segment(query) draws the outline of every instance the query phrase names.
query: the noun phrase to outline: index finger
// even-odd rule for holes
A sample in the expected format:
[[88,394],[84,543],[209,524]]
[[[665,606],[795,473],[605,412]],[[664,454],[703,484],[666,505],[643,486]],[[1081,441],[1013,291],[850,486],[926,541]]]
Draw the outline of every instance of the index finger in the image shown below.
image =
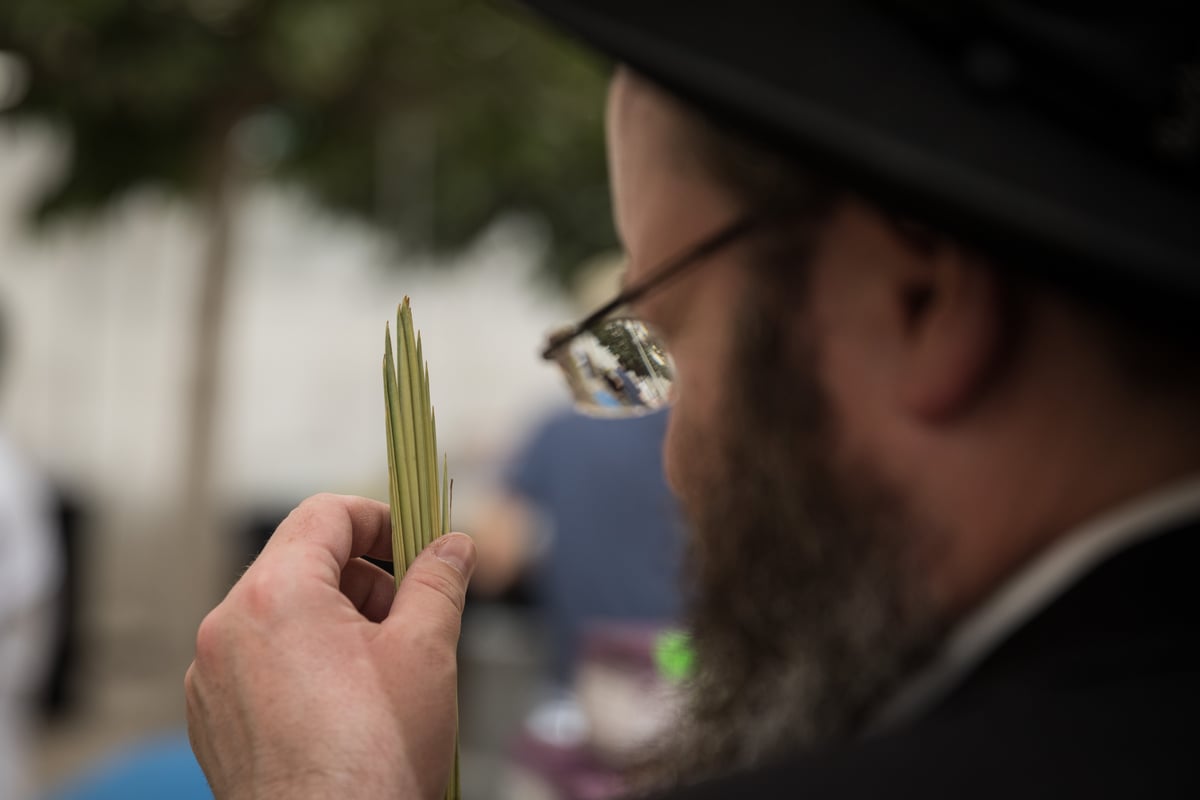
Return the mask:
[[275,558],[289,550],[313,549],[319,554],[332,556],[339,573],[350,559],[364,555],[384,560],[391,560],[390,510],[387,504],[366,498],[346,495],[320,494],[307,499],[289,514],[268,541],[260,557]]

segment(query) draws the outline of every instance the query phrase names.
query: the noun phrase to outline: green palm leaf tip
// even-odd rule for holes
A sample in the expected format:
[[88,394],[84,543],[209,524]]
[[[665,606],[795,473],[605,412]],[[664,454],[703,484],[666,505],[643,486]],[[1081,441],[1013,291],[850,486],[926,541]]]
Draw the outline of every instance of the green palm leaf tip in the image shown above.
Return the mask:
[[[429,542],[442,534],[441,505],[438,486],[438,469],[436,445],[436,422],[431,401],[428,363],[423,361],[424,366],[422,386],[423,392],[423,407],[429,410],[429,423],[425,430],[425,452],[426,456],[424,473],[428,482],[427,493],[430,510],[428,533]],[[418,336],[418,353],[421,353],[420,340]]]
[[420,514],[420,494],[418,480],[418,463],[415,448],[414,421],[416,410],[412,401],[411,383],[414,372],[411,368],[412,357],[412,322],[408,296],[397,311],[397,348],[398,385],[396,395],[400,414],[393,420],[399,435],[398,461],[401,468],[397,479],[402,482],[406,507],[403,551],[407,563],[411,563],[421,548],[418,533],[423,523]]
[[408,418],[406,445],[416,525],[412,532],[415,552],[421,550],[427,542],[425,534],[428,524],[427,477],[424,473],[424,430],[427,424],[427,407],[423,407],[420,383],[422,379],[409,299],[405,297],[400,313],[402,327],[404,354],[402,366],[405,375],[401,383],[401,398],[411,410]]
[[[443,480],[439,491],[438,473],[436,468],[437,436],[436,409],[431,404],[430,451],[434,467],[431,473],[433,488],[432,498],[434,502],[435,518],[434,537],[441,536],[448,532],[448,521],[446,517],[445,504],[446,487]],[[426,384],[428,386],[428,368]]]
[[441,517],[442,523],[441,530],[442,536],[450,532],[450,497],[448,467],[448,458],[444,455],[443,459],[441,499],[442,503],[441,512]]
[[423,357],[423,348],[419,332],[416,336],[415,359],[411,389],[414,408],[414,429],[415,451],[418,468],[418,488],[421,513],[420,540],[420,547],[427,546],[432,539],[431,534],[433,523],[433,508],[430,502],[430,485],[431,477],[428,467],[429,405],[425,388],[425,373],[422,369]]
[[407,565],[404,558],[403,540],[404,520],[404,504],[401,499],[400,483],[397,479],[398,471],[398,453],[399,447],[396,437],[397,431],[393,421],[396,405],[395,398],[397,391],[395,366],[391,344],[391,328],[385,326],[385,353],[383,361],[383,374],[385,397],[385,417],[387,437],[387,449],[389,476],[389,499],[391,510],[391,532],[395,574],[397,583],[406,571]]
[[394,363],[387,363],[391,341],[390,334],[385,345],[385,361],[388,365],[385,377],[385,398],[388,403],[388,418],[396,468],[390,472],[392,490],[396,499],[396,505],[392,512],[399,527],[399,536],[394,542],[393,554],[394,562],[399,565],[396,572],[398,580],[415,556],[416,550],[408,544],[415,522],[415,497],[406,478],[408,471],[405,442],[402,433],[404,426],[404,410],[399,398],[398,378]]
[[[423,341],[414,331],[409,297],[405,297],[397,311],[397,327],[394,352],[390,325],[385,325],[385,349],[383,365],[389,474],[389,495],[392,511],[392,537],[397,585],[416,554],[436,538],[449,532],[453,482],[449,478],[447,457],[443,454],[439,492],[437,452],[436,417],[431,404],[429,368],[423,357]],[[444,800],[461,800],[459,736],[456,729],[454,760]]]

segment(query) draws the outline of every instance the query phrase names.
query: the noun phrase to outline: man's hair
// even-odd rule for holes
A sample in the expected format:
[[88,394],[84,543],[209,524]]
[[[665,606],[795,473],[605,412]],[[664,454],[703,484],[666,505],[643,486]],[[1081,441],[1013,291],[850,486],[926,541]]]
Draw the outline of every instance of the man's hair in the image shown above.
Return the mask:
[[[1099,346],[1105,348],[1122,376],[1147,388],[1191,394],[1200,392],[1200,325],[1195,325],[1196,301],[1147,287],[1088,285],[1016,268],[975,245],[940,230],[934,235],[953,240],[983,256],[983,261],[996,271],[1008,294],[1018,299],[1026,292],[1048,291],[1077,311],[1081,321],[1090,326]],[[855,193],[848,186],[788,155],[764,145],[690,107],[684,107],[681,144],[692,151],[695,162],[749,210],[796,212],[796,218],[812,220],[814,229],[834,212],[839,203]],[[796,258],[812,252],[814,230],[803,227],[799,230],[783,228],[765,239],[755,252],[753,268],[781,289],[803,289],[807,272]],[[892,215],[906,218],[905,209],[891,208]],[[1087,270],[1074,270],[1074,275],[1088,275]]]

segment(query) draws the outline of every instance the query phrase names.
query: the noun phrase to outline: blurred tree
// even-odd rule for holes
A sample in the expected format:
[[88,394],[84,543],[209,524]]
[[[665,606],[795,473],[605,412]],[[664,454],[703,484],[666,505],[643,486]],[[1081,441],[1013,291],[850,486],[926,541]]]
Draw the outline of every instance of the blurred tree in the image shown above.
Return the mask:
[[101,210],[134,189],[159,186],[195,201],[207,224],[205,284],[198,301],[193,401],[185,482],[191,494],[185,512],[201,515],[207,510],[220,332],[236,217],[234,199],[246,181],[261,178],[295,182],[329,208],[363,217],[393,234],[408,247],[441,250],[462,246],[501,212],[524,209],[545,218],[551,237],[549,273],[564,279],[584,255],[610,246],[601,121],[604,76],[568,45],[505,8],[473,0],[4,0],[0,5],[0,50],[19,55],[27,75],[27,89],[5,114],[45,119],[67,133],[72,146],[61,179],[41,200],[34,215],[43,222],[73,213]]
[[297,181],[332,209],[354,213],[397,233],[409,245],[452,248],[463,244],[502,211],[525,209],[546,217],[554,241],[550,269],[565,276],[581,256],[611,246],[600,122],[605,76],[571,47],[502,6],[476,0],[101,0],[5,0],[0,6],[0,48],[22,55],[30,69],[29,89],[8,115],[32,115],[55,122],[70,134],[74,149],[62,180],[38,207],[39,218],[105,206],[130,190],[152,183],[199,198],[210,192],[218,174],[232,172]]

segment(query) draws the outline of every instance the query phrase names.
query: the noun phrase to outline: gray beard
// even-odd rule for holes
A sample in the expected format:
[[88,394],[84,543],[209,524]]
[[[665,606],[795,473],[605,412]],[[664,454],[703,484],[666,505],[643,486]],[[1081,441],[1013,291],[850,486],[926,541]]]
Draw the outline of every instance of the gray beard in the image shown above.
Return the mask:
[[719,430],[683,430],[683,440],[696,449],[683,460],[693,468],[682,480],[683,505],[693,523],[686,570],[692,592],[688,617],[699,669],[690,682],[686,716],[647,772],[653,784],[677,784],[758,764],[794,752],[834,747],[859,735],[898,684],[929,660],[947,625],[921,590],[936,536],[917,521],[884,479],[865,467],[837,469],[834,462],[836,425],[816,376],[812,353],[792,354],[781,323],[761,304],[746,304]]

